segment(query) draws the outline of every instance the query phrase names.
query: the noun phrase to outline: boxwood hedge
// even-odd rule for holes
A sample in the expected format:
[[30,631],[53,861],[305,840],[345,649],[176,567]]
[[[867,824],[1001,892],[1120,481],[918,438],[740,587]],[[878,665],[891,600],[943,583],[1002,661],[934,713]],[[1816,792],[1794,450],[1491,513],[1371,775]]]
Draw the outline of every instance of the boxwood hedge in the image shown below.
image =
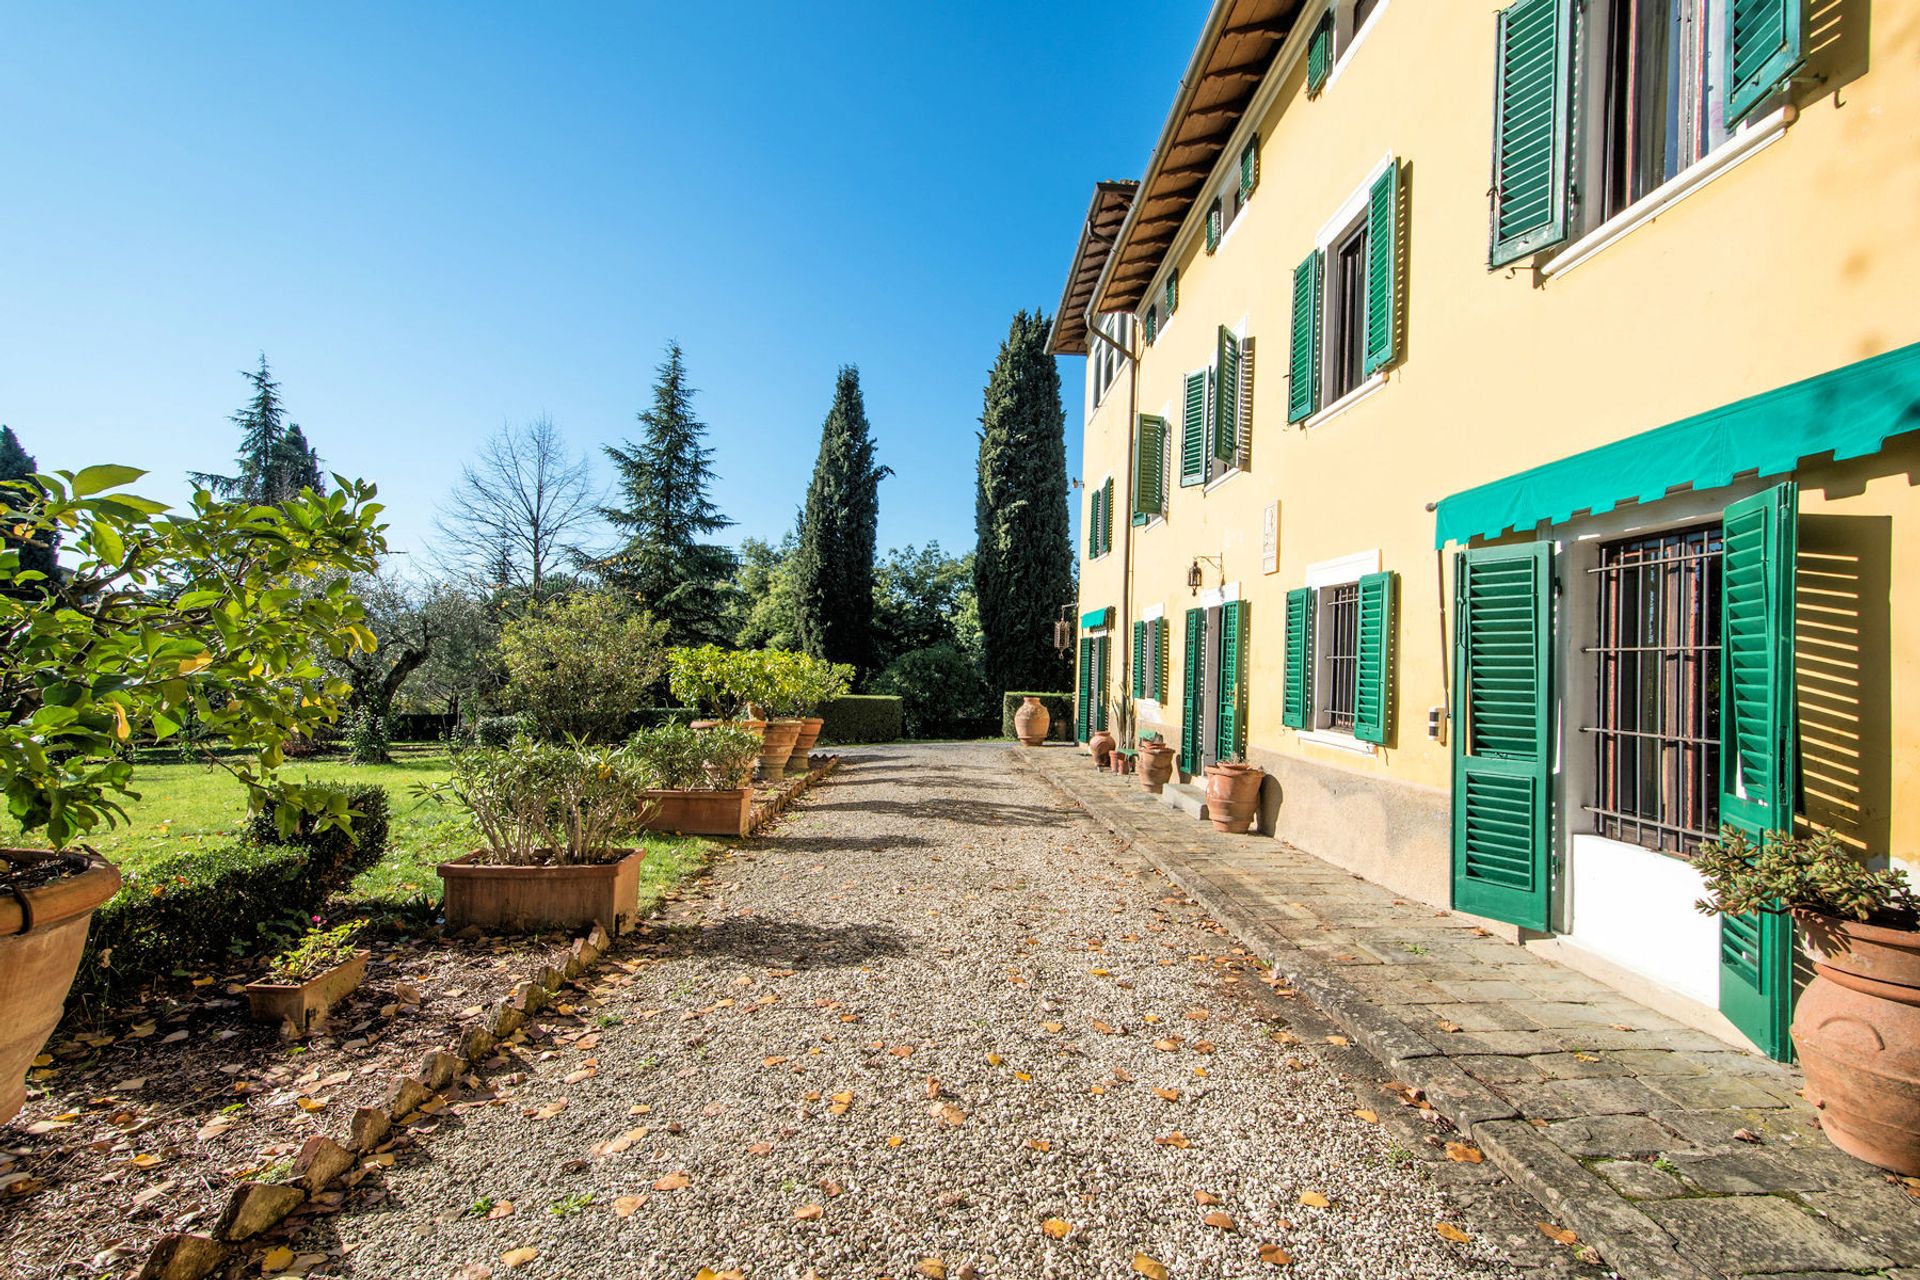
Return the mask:
[[902,737],[904,725],[902,699],[896,696],[850,695],[830,700],[821,705],[818,713],[824,721],[820,742],[829,744],[891,742]]

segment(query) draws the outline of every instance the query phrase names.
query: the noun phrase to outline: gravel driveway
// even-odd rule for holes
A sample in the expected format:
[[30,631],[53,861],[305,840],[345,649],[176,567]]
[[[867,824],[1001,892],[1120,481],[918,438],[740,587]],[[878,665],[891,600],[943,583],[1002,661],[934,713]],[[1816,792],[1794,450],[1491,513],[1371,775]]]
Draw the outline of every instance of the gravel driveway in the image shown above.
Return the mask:
[[1313,1012],[1261,990],[1261,973],[1182,898],[1030,775],[1012,772],[1002,745],[943,745],[864,750],[772,832],[717,863],[702,892],[655,925],[632,968],[553,1019],[504,1075],[506,1103],[454,1109],[358,1208],[308,1224],[294,1247],[332,1255],[323,1270],[356,1277],[656,1277],[895,1277],[1439,1277],[1527,1275],[1554,1263],[1520,1200],[1482,1165],[1460,1199],[1440,1187],[1459,1167],[1407,1150],[1406,1132],[1424,1127],[1371,1081],[1343,1082],[1333,1071],[1358,1051],[1327,1046]]

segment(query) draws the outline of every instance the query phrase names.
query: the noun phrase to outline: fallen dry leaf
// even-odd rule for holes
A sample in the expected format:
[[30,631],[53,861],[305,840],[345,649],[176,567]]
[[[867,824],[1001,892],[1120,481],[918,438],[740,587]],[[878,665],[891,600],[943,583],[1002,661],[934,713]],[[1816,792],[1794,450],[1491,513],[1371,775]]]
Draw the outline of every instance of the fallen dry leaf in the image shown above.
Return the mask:
[[919,1274],[931,1280],[946,1280],[947,1274],[947,1269],[943,1260],[932,1256],[921,1261],[916,1268]]
[[498,1201],[488,1209],[486,1216],[489,1220],[501,1219],[512,1215],[515,1211],[515,1204],[510,1201]]
[[1306,1191],[1301,1194],[1299,1198],[1300,1203],[1309,1207],[1326,1208],[1330,1206],[1330,1200],[1323,1194],[1316,1191]]
[[295,1256],[293,1250],[285,1246],[277,1246],[268,1250],[261,1262],[262,1272],[268,1274],[286,1270],[292,1263]]
[[1191,1145],[1189,1141],[1181,1131],[1173,1131],[1167,1135],[1153,1139],[1156,1144],[1181,1149],[1186,1149]]
[[1196,1190],[1194,1194],[1197,1203],[1202,1206],[1212,1206],[1222,1204],[1222,1199],[1218,1196],[1203,1190]]
[[1235,1230],[1235,1222],[1231,1215],[1223,1210],[1215,1209],[1203,1216],[1204,1225],[1222,1230],[1231,1231]]
[[1132,1271],[1150,1280],[1168,1280],[1167,1267],[1145,1254],[1136,1254],[1132,1261]]
[[1065,1239],[1072,1229],[1071,1224],[1065,1220],[1057,1218],[1049,1218],[1042,1223],[1041,1228],[1042,1233],[1051,1239],[1058,1240]]
[[1289,1254],[1277,1244],[1265,1243],[1259,1246],[1258,1256],[1261,1263],[1277,1266],[1287,1266],[1291,1264],[1292,1260]]
[[532,1247],[520,1247],[506,1252],[501,1257],[501,1262],[510,1269],[518,1269],[537,1259],[539,1254],[537,1249]]
[[653,1185],[653,1190],[663,1192],[683,1189],[690,1185],[690,1178],[683,1172],[677,1172],[665,1176],[657,1180]]
[[646,1203],[647,1196],[643,1195],[624,1195],[615,1198],[613,1202],[613,1208],[617,1216],[624,1218],[630,1216]]
[[1483,1154],[1478,1148],[1462,1142],[1455,1141],[1446,1143],[1445,1152],[1448,1159],[1455,1162],[1477,1164],[1482,1162],[1484,1158]]
[[1153,1093],[1158,1097],[1169,1102],[1178,1102],[1181,1096],[1180,1090],[1168,1088],[1154,1088]]
[[797,1208],[794,1212],[795,1221],[810,1221],[818,1219],[823,1216],[824,1207],[816,1203],[811,1203]]
[[1468,1243],[1471,1238],[1467,1232],[1449,1223],[1441,1222],[1436,1224],[1435,1228],[1438,1234],[1443,1238],[1455,1243]]
[[1356,1109],[1352,1114],[1357,1118],[1366,1123],[1377,1123],[1379,1118],[1375,1111],[1368,1109]]
[[1537,1228],[1547,1237],[1562,1245],[1571,1246],[1578,1243],[1579,1238],[1575,1232],[1550,1222],[1542,1221],[1535,1224]]

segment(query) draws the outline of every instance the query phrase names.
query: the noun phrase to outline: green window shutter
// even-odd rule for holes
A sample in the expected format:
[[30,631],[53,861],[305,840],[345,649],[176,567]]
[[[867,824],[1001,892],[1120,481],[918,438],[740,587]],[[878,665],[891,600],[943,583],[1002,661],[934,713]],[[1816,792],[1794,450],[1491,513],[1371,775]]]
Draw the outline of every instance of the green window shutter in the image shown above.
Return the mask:
[[1206,456],[1207,373],[1197,372],[1186,377],[1184,402],[1180,482],[1182,486],[1190,486],[1206,482]]
[[1155,654],[1154,699],[1164,706],[1168,696],[1168,675],[1169,671],[1168,648],[1170,628],[1168,620],[1163,615],[1155,624],[1154,650]]
[[1246,694],[1244,672],[1246,649],[1248,605],[1241,601],[1228,601],[1221,606],[1220,662],[1217,686],[1218,699],[1217,706],[1215,755],[1219,760],[1238,760],[1244,753]]
[[1085,523],[1087,556],[1090,560],[1099,556],[1098,526],[1099,510],[1100,508],[1098,489],[1089,492],[1089,499]]
[[1164,514],[1166,505],[1165,474],[1165,438],[1167,426],[1164,419],[1151,415],[1142,415],[1138,421],[1134,475],[1134,509],[1131,523],[1141,526],[1153,518]]
[[1177,310],[1178,300],[1178,284],[1179,274],[1177,269],[1169,272],[1165,287],[1164,300],[1166,315],[1169,321]]
[[1144,335],[1146,344],[1150,346],[1156,341],[1158,329],[1157,306],[1149,306],[1144,319]]
[[1082,637],[1079,647],[1078,681],[1075,728],[1076,741],[1084,743],[1089,740],[1091,728],[1092,651],[1092,638]]
[[1330,6],[1313,30],[1308,47],[1307,88],[1309,95],[1317,94],[1325,85],[1333,63],[1334,14]]
[[1186,612],[1186,627],[1183,663],[1183,693],[1181,755],[1180,768],[1188,774],[1199,773],[1202,755],[1201,730],[1204,677],[1202,649],[1205,629],[1205,609],[1191,608]]
[[1216,199],[1208,209],[1206,225],[1206,252],[1210,254],[1215,252],[1219,246],[1223,232],[1223,208],[1220,200]]
[[1802,62],[1803,22],[1802,0],[1727,0],[1726,66],[1723,78],[1728,125],[1736,123],[1772,94]]
[[1289,371],[1288,420],[1296,423],[1309,417],[1318,409],[1320,373],[1320,327],[1323,255],[1316,249],[1294,271],[1291,316],[1291,353]]
[[1095,707],[1095,727],[1099,730],[1109,729],[1109,706],[1108,689],[1110,682],[1111,634],[1096,638],[1094,643],[1095,673],[1094,703]]
[[1792,830],[1794,794],[1795,662],[1794,612],[1797,532],[1797,487],[1791,482],[1730,505],[1723,515],[1721,737],[1720,821],[1757,841],[1770,832]]
[[1132,696],[1138,699],[1146,696],[1145,674],[1147,641],[1147,624],[1143,621],[1137,620],[1133,623],[1132,634],[1132,649],[1130,657],[1130,684]]
[[1259,176],[1259,139],[1257,134],[1245,144],[1241,154],[1239,166],[1239,189],[1243,200],[1251,195],[1257,185]]
[[1104,486],[1102,524],[1103,552],[1111,552],[1113,544],[1114,480],[1109,476]]
[[1359,582],[1359,609],[1354,736],[1361,741],[1385,745],[1392,734],[1394,690],[1395,574],[1384,572],[1363,576]]
[[1548,787],[1554,745],[1551,660],[1552,544],[1530,543],[1465,551],[1455,560],[1455,682],[1452,787],[1452,904],[1456,909],[1538,930],[1548,929],[1550,912],[1549,834],[1552,813]]
[[1571,0],[1518,0],[1498,15],[1490,265],[1501,266],[1568,238],[1569,149],[1573,35]]
[[1394,328],[1397,317],[1398,163],[1397,158],[1373,185],[1370,192],[1364,373],[1369,375],[1393,361],[1396,349]]
[[1286,596],[1283,668],[1282,721],[1287,728],[1302,729],[1310,727],[1314,604],[1314,591],[1310,588],[1298,588],[1289,591]]
[[1240,426],[1242,375],[1240,341],[1230,330],[1223,326],[1218,331],[1216,359],[1216,384],[1215,407],[1212,435],[1212,457],[1231,466],[1237,458]]

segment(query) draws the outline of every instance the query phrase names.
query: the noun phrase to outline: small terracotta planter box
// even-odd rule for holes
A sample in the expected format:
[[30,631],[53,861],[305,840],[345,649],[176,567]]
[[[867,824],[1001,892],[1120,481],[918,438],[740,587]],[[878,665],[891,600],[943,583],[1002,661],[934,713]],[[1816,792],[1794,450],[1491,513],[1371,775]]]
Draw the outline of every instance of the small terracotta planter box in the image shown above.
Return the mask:
[[332,1007],[358,987],[364,979],[369,952],[362,950],[349,959],[301,983],[285,984],[262,980],[245,986],[253,1020],[280,1024],[287,1035],[302,1036],[324,1027]]
[[558,866],[517,866],[477,864],[480,850],[436,867],[445,887],[444,911],[450,931],[471,925],[490,932],[530,932],[583,929],[597,922],[616,935],[627,932],[636,923],[639,867],[647,852],[640,848],[613,862]]
[[754,792],[750,787],[734,790],[647,791],[644,795],[654,804],[654,811],[644,824],[646,830],[692,835],[709,835],[743,837],[748,834]]

